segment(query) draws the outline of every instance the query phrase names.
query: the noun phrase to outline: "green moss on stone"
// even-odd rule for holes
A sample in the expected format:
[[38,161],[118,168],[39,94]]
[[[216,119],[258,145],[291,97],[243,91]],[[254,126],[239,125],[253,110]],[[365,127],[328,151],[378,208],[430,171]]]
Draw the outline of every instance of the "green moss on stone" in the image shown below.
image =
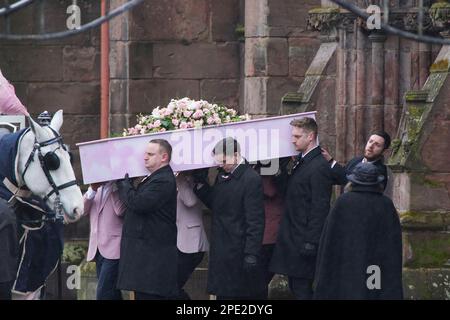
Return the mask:
[[411,260],[407,265],[411,268],[418,268],[447,267],[447,262],[450,257],[450,235],[444,235],[442,236],[434,236],[427,239],[421,238],[416,239],[411,237],[409,240],[409,244],[411,245],[413,256]]
[[448,72],[449,68],[449,62],[447,59],[443,59],[438,61],[437,61],[431,65],[430,70],[430,72]]
[[412,211],[408,211],[400,214],[400,218],[402,226],[406,229],[436,230],[444,230],[446,227],[446,223],[444,218],[444,214],[440,212],[426,212]]
[[431,7],[430,9],[450,9],[450,4],[446,2],[448,1],[446,0],[438,0],[438,2],[434,3]]
[[62,262],[78,265],[81,263],[86,256],[87,252],[88,244],[85,242],[69,242],[64,245],[64,248],[62,258]]
[[80,270],[83,276],[84,275],[96,275],[96,263],[91,261],[92,262],[87,262],[85,259],[80,266]]
[[309,14],[337,14],[340,12],[339,8],[331,7],[320,7],[318,8],[314,8],[308,11]]
[[242,41],[245,40],[245,26],[241,24],[237,24],[235,29],[235,33],[238,38],[238,40]]
[[405,94],[405,100],[409,102],[414,101],[426,101],[428,96],[428,91],[424,90],[410,90],[412,91],[407,91]]

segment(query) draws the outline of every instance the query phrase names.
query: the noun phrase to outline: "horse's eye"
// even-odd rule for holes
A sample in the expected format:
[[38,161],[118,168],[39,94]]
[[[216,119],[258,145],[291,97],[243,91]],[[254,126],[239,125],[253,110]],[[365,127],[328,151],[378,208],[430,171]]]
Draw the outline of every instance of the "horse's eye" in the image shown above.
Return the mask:
[[57,170],[60,166],[60,160],[58,156],[53,152],[48,152],[44,157],[44,163],[48,170]]

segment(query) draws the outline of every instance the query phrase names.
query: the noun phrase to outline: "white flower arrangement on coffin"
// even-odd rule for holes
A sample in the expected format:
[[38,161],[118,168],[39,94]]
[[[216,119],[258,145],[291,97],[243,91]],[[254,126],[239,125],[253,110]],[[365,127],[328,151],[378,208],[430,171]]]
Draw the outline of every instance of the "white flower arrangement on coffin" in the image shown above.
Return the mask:
[[249,115],[238,115],[238,112],[221,104],[212,104],[204,100],[196,101],[186,97],[181,99],[172,99],[170,103],[164,108],[158,107],[153,110],[151,115],[143,115],[141,114],[137,116],[138,123],[133,127],[124,130],[123,136],[129,136],[174,130],[180,129],[197,128],[214,125],[250,120]]

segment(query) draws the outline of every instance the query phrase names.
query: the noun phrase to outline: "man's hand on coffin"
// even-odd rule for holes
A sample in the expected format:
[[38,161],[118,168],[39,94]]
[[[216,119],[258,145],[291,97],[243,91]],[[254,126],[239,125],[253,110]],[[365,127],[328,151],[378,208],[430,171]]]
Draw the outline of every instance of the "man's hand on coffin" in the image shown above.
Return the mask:
[[203,169],[198,169],[193,171],[192,174],[193,180],[195,184],[207,184],[207,183],[209,168],[205,168]]
[[93,191],[97,191],[99,187],[100,187],[104,184],[102,183],[93,183],[92,182],[91,187]]
[[126,193],[131,189],[133,188],[132,179],[130,178],[128,173],[126,173],[124,179],[117,180],[116,183],[118,189],[120,194],[125,193]]

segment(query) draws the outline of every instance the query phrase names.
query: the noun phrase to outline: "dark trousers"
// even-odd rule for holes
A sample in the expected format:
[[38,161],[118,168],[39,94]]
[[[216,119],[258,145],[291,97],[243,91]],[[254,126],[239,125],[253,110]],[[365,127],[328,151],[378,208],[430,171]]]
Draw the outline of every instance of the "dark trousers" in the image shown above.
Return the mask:
[[14,281],[11,281],[7,282],[0,282],[0,300],[11,300],[11,291]]
[[288,277],[289,287],[291,291],[298,300],[311,300],[312,298],[313,293],[312,286],[313,284],[313,280],[301,278],[292,277]]
[[119,263],[119,259],[105,259],[98,251],[95,258],[96,262],[96,269],[98,281],[96,296],[96,300],[122,300],[122,296],[120,290],[116,288],[118,276]]
[[183,288],[191,275],[194,271],[196,267],[200,264],[204,256],[204,252],[190,253],[184,253],[178,250],[178,283],[179,295],[178,299],[185,300],[190,300],[189,295],[185,292]]
[[269,266],[272,255],[274,250],[275,244],[266,244],[262,246],[261,255],[261,263],[262,274],[263,280],[265,284],[265,291],[260,294],[262,295],[257,298],[259,299],[268,299],[268,287],[274,275],[274,273],[269,270]]

